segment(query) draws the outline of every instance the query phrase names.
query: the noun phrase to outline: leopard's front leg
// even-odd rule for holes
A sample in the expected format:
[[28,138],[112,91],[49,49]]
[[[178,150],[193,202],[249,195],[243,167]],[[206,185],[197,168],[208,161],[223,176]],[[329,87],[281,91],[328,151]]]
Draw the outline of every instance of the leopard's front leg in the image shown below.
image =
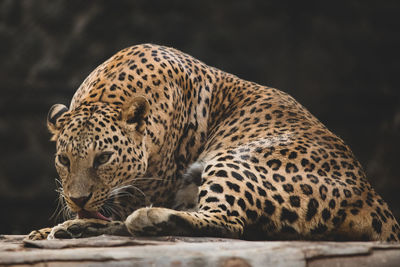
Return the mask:
[[161,208],[154,207],[150,208],[141,208],[132,213],[125,221],[125,226],[130,233],[135,236],[154,236],[158,235],[163,236],[167,235],[186,236],[207,236],[233,238],[239,238],[243,233],[243,229],[241,225],[225,221],[220,215],[214,214],[207,212],[192,212],[178,211],[166,208]]
[[[217,215],[203,212],[188,212],[180,211],[164,208],[141,208],[132,213],[124,222],[118,221],[109,222],[97,219],[76,219],[67,221],[47,230],[48,235],[46,239],[64,239],[90,237],[104,234],[113,235],[127,236],[131,235],[136,236],[163,236],[167,235],[186,236],[206,236],[223,237],[238,238],[242,235],[243,231],[242,227],[238,224],[223,223],[221,218]],[[37,236],[33,231],[27,239],[36,240],[45,239],[43,233],[40,238],[31,238]]]

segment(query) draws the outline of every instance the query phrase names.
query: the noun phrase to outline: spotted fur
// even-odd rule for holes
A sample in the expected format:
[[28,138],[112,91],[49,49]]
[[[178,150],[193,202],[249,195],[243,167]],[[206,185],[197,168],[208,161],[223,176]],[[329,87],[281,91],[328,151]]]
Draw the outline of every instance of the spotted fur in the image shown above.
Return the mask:
[[[75,93],[69,108],[59,104],[49,111],[48,126],[57,144],[56,166],[62,182],[62,194],[69,209],[78,214],[79,219],[68,221],[53,228],[51,232],[35,231],[31,234],[30,239],[53,238],[77,237],[105,233],[122,233],[136,235],[171,235],[214,236],[251,239],[366,240],[398,241],[400,237],[399,226],[385,202],[371,187],[361,166],[347,145],[329,130],[298,102],[284,92],[241,79],[235,76],[208,66],[188,55],[171,48],[149,44],[126,47],[94,70]],[[99,215],[112,216],[113,222],[99,219]]]

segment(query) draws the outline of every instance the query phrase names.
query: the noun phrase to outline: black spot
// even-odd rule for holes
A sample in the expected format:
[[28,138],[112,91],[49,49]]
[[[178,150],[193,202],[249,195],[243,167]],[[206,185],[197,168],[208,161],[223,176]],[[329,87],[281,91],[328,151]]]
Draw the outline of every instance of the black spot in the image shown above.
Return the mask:
[[283,182],[285,181],[285,177],[279,174],[275,174],[277,173],[273,174],[273,180],[277,182]]
[[329,163],[326,162],[322,164],[322,168],[327,172],[331,171],[330,170],[330,168]]
[[350,191],[346,189],[344,189],[343,192],[345,196],[345,197],[350,198],[352,195]]
[[336,205],[336,204],[335,200],[331,199],[329,202],[329,207],[332,209],[334,209]]
[[243,176],[238,173],[234,171],[231,172],[231,173],[233,177],[239,181],[242,181],[244,179]]
[[287,154],[289,150],[287,149],[284,149],[280,150],[281,155],[283,155],[283,156]]
[[298,172],[298,169],[296,165],[291,163],[287,163],[286,166],[285,170],[287,174],[288,173],[294,173]]
[[359,209],[352,209],[350,210],[351,214],[356,215],[359,213]]
[[236,217],[240,215],[239,214],[236,210],[232,211],[228,210],[227,213],[228,216],[232,216]]
[[249,159],[251,157],[248,155],[241,155],[240,158],[245,161]]
[[232,206],[234,204],[235,198],[234,196],[230,195],[225,195],[225,198],[228,203]]
[[372,226],[376,233],[377,232],[379,235],[381,232],[382,224],[380,220],[376,218],[373,218],[372,222]]
[[297,153],[295,152],[291,152],[288,157],[290,159],[295,159],[297,157]]
[[204,168],[204,172],[208,172],[209,170],[213,165],[207,165],[205,169]]
[[209,202],[219,202],[219,199],[215,197],[209,197],[204,201]]
[[245,176],[253,181],[257,182],[258,181],[257,178],[252,172],[246,170],[243,172],[245,175]]
[[295,222],[298,218],[298,216],[296,212],[290,210],[283,207],[282,209],[281,216],[281,221],[289,221],[289,223],[291,223]]
[[393,219],[393,217],[391,213],[387,210],[385,208],[384,212],[386,216],[387,217]]
[[285,184],[284,183],[283,188],[287,193],[290,193],[294,191],[294,189],[292,185],[290,184]]
[[301,165],[304,167],[309,164],[309,160],[304,158],[301,160]]
[[317,200],[315,198],[311,198],[307,206],[306,220],[309,221],[314,217],[317,212],[319,204]]
[[307,177],[312,183],[317,184],[318,184],[319,180],[316,176],[311,174],[307,174]]
[[340,196],[339,190],[336,188],[335,187],[332,191],[332,195],[337,198],[341,197]]
[[245,196],[251,206],[252,205],[254,204],[253,198],[251,194],[252,193],[250,193],[247,191],[245,191]]
[[266,191],[263,189],[257,186],[257,190],[259,195],[262,196],[266,196]]
[[254,192],[254,188],[253,184],[249,183],[251,182],[246,182],[246,186],[252,191]]
[[303,146],[299,145],[294,148],[302,154],[306,154],[307,152],[307,148]]
[[291,206],[296,207],[300,207],[300,198],[297,196],[290,196],[289,199]]
[[[245,162],[241,162],[241,165],[248,169],[250,169],[250,165],[249,164]],[[246,173],[245,172],[245,174],[246,174]],[[254,174],[253,173],[253,175],[254,175]]]
[[[376,207],[376,211],[383,222],[386,223],[387,221],[387,219],[382,212],[380,208],[381,207]],[[380,203],[382,206],[383,204]],[[380,198],[378,201],[379,202]]]
[[321,169],[320,170],[319,168],[317,172],[319,176],[327,176],[327,173]]
[[277,194],[273,196],[273,200],[274,199],[280,203],[278,204],[282,204],[284,201],[282,197],[280,196],[282,195]]
[[277,190],[271,183],[267,181],[263,181],[263,186],[268,189],[272,191],[276,191]]
[[356,184],[353,180],[347,179],[346,178],[346,183],[351,185],[355,185]]
[[296,175],[292,177],[292,181],[295,183],[300,182],[298,181],[302,181],[302,176],[300,175]]
[[368,199],[364,202],[369,206],[372,207],[373,205],[373,200]]
[[314,192],[313,191],[311,186],[307,184],[302,184],[300,185],[302,192],[306,195],[310,195]]
[[215,173],[216,176],[221,177],[228,177],[227,172],[224,170],[219,170],[219,171]]
[[256,205],[258,209],[261,209],[261,201],[258,199],[256,199]]
[[240,169],[240,167],[234,164],[228,163],[226,165],[231,168],[238,170]]
[[219,207],[219,208],[225,211],[227,210],[227,207],[223,204],[221,204],[217,206]]
[[202,190],[199,194],[199,198],[200,198],[206,195],[208,192],[207,190]]
[[[226,161],[234,159],[232,158],[234,157],[230,155],[226,155],[228,156],[220,157],[216,160],[219,161],[224,162]],[[235,169],[239,169],[239,167],[233,164],[229,163],[227,163],[227,166],[231,167]]]
[[264,210],[267,214],[272,215],[274,213],[275,209],[275,207],[273,203],[269,200],[265,200],[265,205]]
[[273,170],[278,170],[280,168],[281,164],[282,164],[280,160],[274,159],[270,160],[267,163],[268,166]]
[[230,189],[235,191],[236,192],[240,192],[240,187],[236,184],[232,183],[229,181],[226,182],[227,185]]
[[325,208],[322,212],[322,217],[325,222],[330,219],[331,215],[330,211],[329,210]]
[[360,196],[361,194],[361,192],[358,188],[354,187],[352,188],[354,193],[355,194]]
[[217,184],[212,184],[210,187],[210,189],[214,192],[218,193],[222,193],[223,191],[223,189],[221,185]]
[[340,209],[337,214],[337,216],[335,216],[332,220],[333,223],[336,227],[340,225],[345,220],[346,216],[346,214],[344,210],[342,209]]
[[327,188],[325,185],[321,185],[319,189],[319,192],[322,200],[325,200],[326,198],[326,194],[328,189]]
[[246,209],[246,205],[243,199],[241,197],[237,202],[239,206],[240,206],[243,211],[247,210]]
[[251,157],[250,161],[255,164],[258,164],[259,162],[259,160],[257,158],[253,157]]

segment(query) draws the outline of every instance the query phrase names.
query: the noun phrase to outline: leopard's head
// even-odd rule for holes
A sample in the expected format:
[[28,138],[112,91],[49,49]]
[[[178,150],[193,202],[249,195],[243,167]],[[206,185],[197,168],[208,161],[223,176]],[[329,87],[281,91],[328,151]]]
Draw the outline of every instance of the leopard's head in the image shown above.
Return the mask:
[[47,124],[50,131],[53,135],[52,140],[56,142],[55,166],[60,177],[61,185],[60,192],[69,210],[78,214],[78,218],[122,219],[132,212],[123,204],[128,198],[130,202],[138,202],[145,201],[143,194],[135,185],[136,180],[145,174],[148,162],[148,154],[146,148],[146,119],[149,113],[149,102],[143,97],[137,97],[122,106],[105,103],[85,103],[72,110],[61,104],[56,104],[52,106],[48,114]]

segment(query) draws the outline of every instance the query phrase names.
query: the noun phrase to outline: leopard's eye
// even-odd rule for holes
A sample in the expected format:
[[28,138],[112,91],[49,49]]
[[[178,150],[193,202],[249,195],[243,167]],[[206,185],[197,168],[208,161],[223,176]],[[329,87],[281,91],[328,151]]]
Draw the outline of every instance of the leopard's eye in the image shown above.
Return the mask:
[[65,155],[62,154],[57,156],[58,158],[59,163],[66,167],[69,167],[70,163],[70,162],[69,158]]
[[93,167],[96,168],[101,165],[107,163],[110,159],[113,153],[114,152],[102,152],[102,153],[96,156],[94,160]]

